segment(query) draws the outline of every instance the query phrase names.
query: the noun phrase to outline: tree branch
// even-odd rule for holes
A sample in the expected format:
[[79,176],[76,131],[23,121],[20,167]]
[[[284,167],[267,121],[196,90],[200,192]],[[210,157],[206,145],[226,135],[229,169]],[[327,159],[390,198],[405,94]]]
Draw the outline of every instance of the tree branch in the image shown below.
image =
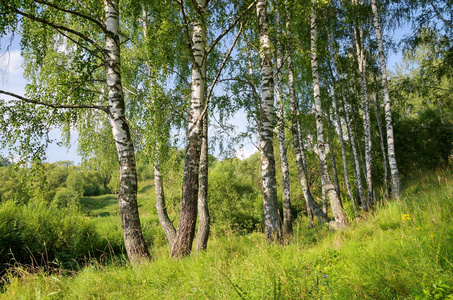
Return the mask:
[[239,30],[238,33],[233,41],[231,46],[222,63],[218,71],[214,80],[211,85],[206,98],[206,101],[204,109],[197,120],[194,124],[195,125],[198,121],[199,120],[203,119],[207,111],[210,100],[210,98],[212,94],[213,89],[218,81],[218,80],[223,69],[226,64],[227,61],[230,56],[233,49],[242,31],[243,25],[244,23],[242,22]]
[[184,24],[184,30],[186,38],[187,45],[189,50],[191,61],[193,65],[196,65],[195,57],[194,57],[192,49],[192,42],[190,37],[190,33],[189,31],[187,17],[185,13],[184,5],[183,0],[175,0],[180,6]]
[[100,27],[105,34],[108,34],[108,32],[106,28],[102,22],[92,17],[86,15],[79,12],[68,9],[63,8],[56,5],[52,3],[46,2],[48,1],[38,0],[34,0],[34,2],[40,3],[56,9],[66,13],[73,14],[80,17],[90,21],[94,23]]
[[0,0],[0,3],[13,12],[28,18],[34,21],[36,21],[49,26],[53,28],[62,30],[73,34],[77,36],[78,36],[86,41],[91,44],[102,53],[104,53],[104,49],[99,46],[95,41],[91,39],[87,36],[83,34],[65,26],[59,25],[56,24],[52,22],[27,13],[20,10],[14,7],[12,7],[6,4],[4,0]]
[[90,50],[89,48],[84,46],[68,35],[63,31],[57,28],[55,29],[62,35],[67,38],[80,47],[92,55],[98,58],[103,61],[105,61],[105,58],[96,54],[95,51]]
[[229,27],[222,32],[212,43],[210,47],[208,48],[206,52],[206,57],[222,38],[227,34],[228,34],[231,29],[235,27],[235,26],[249,11],[258,1],[259,0],[254,0],[235,20],[231,23]]
[[442,16],[437,8],[433,3],[431,0],[429,0],[429,2],[433,8],[438,18],[442,20],[446,25],[452,29],[453,29],[453,24],[451,23]]
[[438,87],[426,85],[419,85],[411,83],[408,85],[411,86],[421,88],[428,88],[435,89],[448,92],[453,94],[453,90],[446,89]]
[[103,106],[95,105],[63,105],[44,102],[36,100],[29,99],[13,93],[1,90],[0,89],[0,94],[3,94],[8,95],[14,97],[19,100],[24,102],[34,104],[41,105],[53,108],[61,109],[65,108],[74,109],[84,108],[87,109],[96,109],[101,110],[107,113],[109,113],[108,108]]

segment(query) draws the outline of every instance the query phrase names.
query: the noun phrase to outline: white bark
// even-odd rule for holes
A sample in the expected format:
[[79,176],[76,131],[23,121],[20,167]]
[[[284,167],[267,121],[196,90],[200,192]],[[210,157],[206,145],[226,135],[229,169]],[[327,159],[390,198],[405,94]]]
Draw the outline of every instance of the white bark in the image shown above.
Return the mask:
[[[311,213],[313,212],[321,223],[327,223],[331,221],[326,214],[321,209],[314,199],[311,193],[307,177],[306,162],[303,143],[300,138],[299,108],[296,97],[294,78],[294,73],[291,54],[289,54],[287,58],[288,72],[288,80],[290,95],[290,104],[292,120],[291,121],[291,130],[293,138],[293,145],[299,177],[299,179],[303,192],[306,203],[307,214],[310,228],[313,228],[313,218]],[[288,37],[292,35],[291,28],[290,18],[288,10],[288,4],[285,0],[286,18],[286,34]]]
[[335,220],[335,226],[339,227],[343,227],[347,225],[347,220],[335,189],[328,173],[326,157],[326,153],[324,137],[324,132],[322,116],[322,112],[319,81],[319,77],[317,55],[317,32],[315,0],[312,0],[311,15],[311,61],[314,99],[316,119],[317,137],[317,144],[320,167],[322,186],[329,198],[332,210],[332,213]]
[[366,61],[363,46],[363,31],[360,21],[359,24],[359,35],[357,32],[357,27],[354,28],[354,32],[360,78],[361,88],[361,100],[363,124],[364,129],[365,149],[365,161],[366,173],[367,193],[367,197],[366,202],[362,202],[362,209],[367,210],[373,203],[373,191],[372,168],[372,152],[371,129],[369,110],[369,97],[367,88],[366,69]]
[[204,108],[205,93],[206,87],[206,62],[207,54],[206,49],[207,37],[206,10],[207,0],[196,0],[194,2],[197,7],[197,12],[193,22],[191,41],[191,54],[193,58],[191,77],[191,98],[188,127],[188,144],[185,157],[183,180],[183,186],[180,217],[179,219],[176,240],[172,250],[172,257],[179,257],[190,254],[195,233],[195,228],[197,217],[197,208],[199,184],[199,168],[202,138],[202,122],[201,115]]
[[119,206],[121,214],[125,246],[128,256],[132,263],[136,263],[150,256],[142,234],[137,202],[137,179],[135,155],[129,128],[125,115],[125,105],[121,79],[120,64],[119,14],[116,0],[104,0],[106,18],[105,23],[107,31],[105,38],[105,62],[106,82],[108,89],[108,100],[109,120],[118,155],[120,170],[120,183],[118,196]]
[[384,173],[385,197],[388,198],[390,194],[391,190],[389,179],[388,168],[388,161],[386,153],[385,144],[385,139],[383,131],[381,116],[380,110],[379,97],[378,85],[377,83],[376,74],[374,74],[374,78],[375,86],[376,90],[374,94],[374,107],[376,118],[378,125],[378,130],[380,139],[380,143],[382,158],[383,169]]
[[286,140],[285,136],[284,117],[282,72],[283,66],[283,52],[281,40],[281,25],[280,14],[277,8],[276,14],[277,28],[279,36],[277,42],[277,72],[276,76],[277,80],[277,87],[276,92],[278,107],[278,118],[277,125],[279,148],[281,164],[282,178],[282,193],[283,215],[283,233],[285,236],[289,236],[293,234],[291,211],[291,198],[290,189],[289,166],[287,156]]
[[199,178],[198,212],[199,216],[198,230],[195,245],[195,249],[198,251],[202,250],[206,250],[210,232],[210,216],[208,206],[208,164],[209,160],[208,151],[208,118],[206,113],[203,118],[203,135],[202,140],[200,161]]
[[343,167],[345,183],[347,188],[348,195],[355,210],[355,203],[354,198],[352,192],[351,185],[349,179],[348,169],[347,164],[347,159],[345,143],[343,135],[343,129],[341,120],[340,116],[340,112],[338,106],[337,99],[334,87],[333,88],[333,107],[335,114],[335,118],[338,125],[338,130],[340,141],[342,153]]
[[395,149],[393,127],[392,115],[391,108],[391,101],[390,96],[388,91],[387,76],[386,66],[382,35],[377,7],[376,0],[371,0],[372,9],[373,13],[373,22],[377,39],[379,52],[379,58],[381,73],[381,81],[384,95],[385,115],[386,124],[387,142],[388,156],[391,175],[392,187],[392,191],[393,197],[398,199],[401,195],[401,185],[399,171],[397,165],[395,153]]
[[262,92],[260,110],[260,133],[261,168],[263,197],[264,217],[266,236],[267,241],[278,240],[282,238],[280,219],[278,211],[277,193],[275,171],[275,162],[273,152],[273,128],[274,90],[273,73],[271,57],[271,46],[268,32],[269,30],[269,24],[267,12],[267,0],[259,0],[256,5],[256,10],[258,19],[260,48],[261,74],[261,88]]
[[[342,105],[345,117],[345,123],[347,130],[348,139],[349,139],[353,154],[354,170],[354,174],[355,176],[357,189],[361,203],[365,202],[364,194],[363,191],[358,153],[355,141],[355,137],[351,127],[351,119],[349,113],[348,104],[345,95],[345,90],[342,85],[341,80],[339,83],[340,93],[342,97],[343,103]],[[333,51],[333,68],[336,74],[341,78],[339,70],[337,64],[337,53]],[[332,49],[334,49],[334,45],[332,39],[329,39],[332,45]],[[355,208],[355,202],[352,197],[351,200],[353,201],[353,205]],[[339,116],[339,110],[338,105],[334,105],[337,106],[338,114]],[[338,98],[334,98],[335,103]],[[344,164],[347,163],[343,159]]]

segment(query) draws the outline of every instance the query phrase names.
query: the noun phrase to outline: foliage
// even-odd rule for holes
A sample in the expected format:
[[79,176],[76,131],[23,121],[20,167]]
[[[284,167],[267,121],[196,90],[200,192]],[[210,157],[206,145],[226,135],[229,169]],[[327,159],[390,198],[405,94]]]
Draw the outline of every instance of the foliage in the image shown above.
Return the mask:
[[[154,261],[133,267],[125,263],[122,258],[110,260],[108,265],[93,262],[71,276],[54,274],[50,277],[47,272],[31,273],[24,270],[9,274],[1,299],[65,298],[126,299],[158,298],[219,299],[293,299],[297,298],[316,299],[417,299],[448,299],[452,293],[453,255],[453,175],[451,169],[430,174],[425,172],[416,174],[412,182],[408,182],[401,202],[380,203],[375,212],[363,216],[344,231],[330,232],[323,227],[308,231],[306,219],[298,219],[295,225],[295,237],[289,245],[266,244],[261,232],[242,235],[233,234],[228,230],[212,236],[208,250],[180,260],[170,260],[168,246],[154,247]],[[96,226],[106,233],[116,226],[120,227],[119,222],[113,223],[114,215],[95,218]],[[153,226],[158,221],[146,216],[144,226]],[[89,199],[101,205],[106,198]],[[115,204],[113,197],[109,202],[112,211]]]
[[20,203],[27,203],[31,200],[49,203],[53,201],[60,206],[69,201],[75,205],[79,198],[83,196],[95,196],[105,194],[110,192],[108,186],[110,182],[110,178],[109,174],[104,175],[101,171],[93,170],[82,170],[71,163],[66,161],[61,162],[38,164],[30,167],[30,168],[13,164],[6,167],[0,167],[0,177],[6,179],[0,182],[0,201],[4,202],[10,200]]
[[237,158],[218,161],[209,173],[209,188],[208,193],[209,205],[211,213],[212,221],[216,226],[235,230],[236,231],[251,232],[256,229],[257,224],[262,220],[261,192],[258,185],[255,182],[256,172],[259,161],[255,160],[247,160],[241,161]]
[[43,203],[32,203],[28,205],[16,204],[11,200],[0,204],[0,233],[2,237],[0,244],[1,262],[0,272],[4,272],[6,265],[20,264],[38,266],[50,265],[67,267],[84,259],[88,259],[95,250],[93,246],[98,237],[93,223],[85,218],[74,209],[55,205],[49,206]]
[[398,162],[401,169],[405,174],[415,169],[441,168],[448,165],[453,149],[453,123],[450,119],[442,121],[439,110],[426,109],[418,114],[417,118],[395,118],[395,136]]

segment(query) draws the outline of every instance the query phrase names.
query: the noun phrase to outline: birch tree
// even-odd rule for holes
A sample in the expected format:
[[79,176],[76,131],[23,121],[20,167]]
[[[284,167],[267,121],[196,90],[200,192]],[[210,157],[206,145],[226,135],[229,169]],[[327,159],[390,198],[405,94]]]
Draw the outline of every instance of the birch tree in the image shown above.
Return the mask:
[[398,199],[401,195],[401,186],[399,173],[395,153],[395,147],[392,116],[391,101],[388,89],[387,77],[387,73],[382,35],[377,4],[377,0],[371,0],[371,4],[373,15],[373,24],[375,31],[378,46],[379,56],[379,62],[381,73],[381,83],[384,96],[385,119],[386,123],[387,145],[389,163],[392,183],[392,196]]
[[[303,143],[300,139],[299,107],[296,96],[295,86],[294,71],[292,59],[292,54],[288,52],[286,55],[287,59],[286,59],[288,70],[288,77],[289,93],[291,117],[291,129],[293,145],[299,177],[299,179],[306,202],[306,206],[310,227],[312,227],[311,219],[312,219],[311,213],[312,211],[321,223],[327,223],[331,221],[326,214],[321,209],[314,199],[311,192],[308,180],[306,166]],[[292,37],[291,24],[291,20],[289,12],[288,1],[285,0],[285,11],[286,15],[285,19],[286,27],[286,37]]]
[[[29,25],[39,24],[50,31],[50,37],[63,36],[71,43],[73,48],[77,48],[87,56],[99,62],[104,66],[104,78],[107,91],[107,103],[102,103],[103,98],[98,98],[101,103],[92,104],[66,103],[68,100],[73,101],[79,100],[71,97],[71,93],[64,95],[55,93],[61,97],[47,102],[34,99],[36,95],[27,98],[15,94],[2,91],[0,93],[9,95],[20,101],[56,109],[97,109],[106,113],[111,127],[114,142],[116,146],[119,164],[120,180],[118,194],[118,199],[121,216],[125,246],[129,258],[132,262],[136,263],[150,256],[142,234],[137,202],[137,179],[135,153],[128,122],[125,115],[125,104],[121,76],[120,35],[118,3],[114,0],[105,0],[103,6],[98,6],[91,9],[77,2],[69,3],[65,7],[44,1],[37,0],[23,5],[0,0],[0,11],[23,17]],[[38,41],[34,49],[38,51],[38,55],[46,54],[46,50],[50,50],[48,54],[52,55],[51,49],[46,49],[47,45],[38,43],[42,37],[33,35],[34,31],[27,31],[22,38]],[[90,33],[80,24],[87,23],[98,31],[94,34]],[[99,11],[92,13],[96,9],[103,9],[104,23],[97,18],[102,15]],[[83,67],[77,66],[80,61],[72,60],[74,66],[86,71]],[[78,83],[72,92],[81,87],[82,83]],[[99,38],[101,32],[104,39],[103,45]],[[35,78],[35,82],[39,83],[39,78]],[[43,87],[50,89],[56,87]]]
[[348,225],[347,224],[346,214],[344,214],[340,199],[339,199],[334,186],[331,181],[327,166],[323,124],[319,80],[317,49],[317,17],[316,8],[317,0],[311,0],[311,26],[310,30],[311,34],[311,61],[312,71],[313,89],[316,118],[317,138],[317,147],[321,174],[322,186],[329,198],[332,210],[332,213],[335,220],[335,226],[340,228]]
[[278,116],[277,125],[279,149],[281,163],[282,179],[282,192],[283,214],[283,232],[284,236],[291,236],[293,233],[291,210],[291,196],[290,189],[289,166],[287,156],[287,151],[285,134],[283,92],[283,78],[282,74],[283,62],[283,50],[281,30],[281,20],[280,13],[277,6],[276,16],[277,36],[277,67],[276,74],[277,84],[276,95],[278,107]]
[[269,241],[279,240],[282,236],[280,220],[278,211],[277,194],[275,171],[275,163],[273,151],[273,133],[274,127],[273,123],[274,105],[274,88],[271,47],[269,35],[269,23],[267,9],[267,0],[259,0],[256,5],[256,9],[258,21],[260,46],[259,51],[261,66],[261,92],[260,115],[260,133],[261,169],[263,196],[264,219],[266,239]]
[[188,143],[185,156],[183,180],[181,207],[175,242],[171,252],[171,256],[176,258],[190,254],[195,233],[195,228],[197,217],[199,189],[199,176],[200,160],[203,131],[203,119],[208,110],[208,103],[206,103],[206,90],[207,84],[206,71],[208,55],[224,36],[229,33],[254,5],[256,1],[250,4],[219,34],[215,38],[209,45],[207,40],[208,30],[208,21],[209,13],[208,6],[213,3],[206,0],[193,0],[189,6],[183,1],[176,1],[180,7],[182,20],[191,63],[191,87],[190,108],[188,122],[188,131],[187,135]]
[[[358,21],[354,27],[354,35],[360,79],[360,92],[364,132],[365,146],[365,169],[367,188],[367,197],[366,202],[362,203],[362,209],[366,211],[369,207],[373,205],[373,187],[372,170],[373,166],[372,153],[371,127],[369,109],[369,95],[367,86],[366,69],[366,60],[364,46],[364,40],[363,25],[361,21]],[[355,6],[359,6],[357,0],[354,0]]]

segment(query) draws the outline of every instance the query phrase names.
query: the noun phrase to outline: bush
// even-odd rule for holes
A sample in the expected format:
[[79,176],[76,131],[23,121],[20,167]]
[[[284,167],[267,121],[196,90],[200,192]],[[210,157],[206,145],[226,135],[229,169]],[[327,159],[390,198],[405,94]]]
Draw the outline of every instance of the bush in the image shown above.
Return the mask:
[[249,175],[242,167],[243,162],[235,159],[218,162],[209,174],[209,192],[210,210],[212,218],[214,224],[227,227],[239,232],[249,232],[253,231],[261,220],[255,216],[262,216],[262,205],[261,191],[254,186],[253,174],[248,171]]
[[39,265],[43,266],[52,263],[57,263],[61,266],[68,267],[89,257],[94,253],[91,247],[99,239],[93,223],[76,211],[55,206],[47,206],[42,204],[18,205],[11,201],[9,201],[0,205],[0,255],[0,272],[4,271],[7,265],[13,263]]
[[73,190],[71,190],[66,188],[62,188],[58,190],[57,191],[52,202],[52,205],[58,208],[69,208],[76,209],[76,210],[80,208],[80,194]]

